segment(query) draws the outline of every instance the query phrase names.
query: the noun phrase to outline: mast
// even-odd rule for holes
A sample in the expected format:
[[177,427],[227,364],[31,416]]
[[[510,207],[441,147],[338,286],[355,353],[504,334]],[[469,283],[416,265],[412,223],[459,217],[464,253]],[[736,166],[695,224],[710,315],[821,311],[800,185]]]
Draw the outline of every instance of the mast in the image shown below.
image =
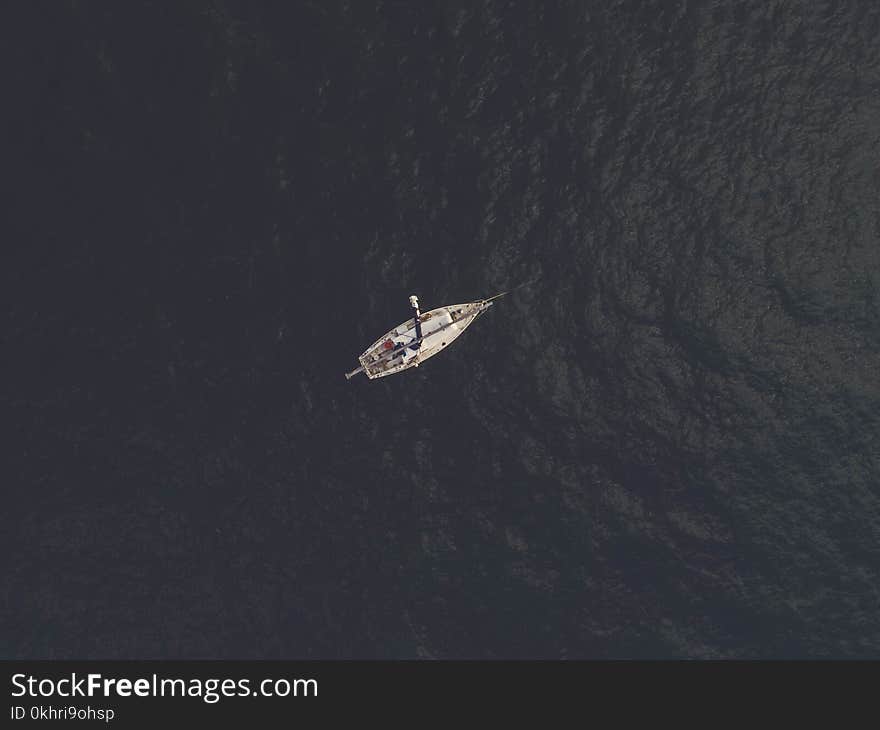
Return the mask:
[[419,349],[422,341],[422,334],[420,316],[418,297],[415,295],[410,295],[409,301],[415,312],[414,317],[414,322],[416,333],[416,338],[415,342],[417,346],[416,349]]

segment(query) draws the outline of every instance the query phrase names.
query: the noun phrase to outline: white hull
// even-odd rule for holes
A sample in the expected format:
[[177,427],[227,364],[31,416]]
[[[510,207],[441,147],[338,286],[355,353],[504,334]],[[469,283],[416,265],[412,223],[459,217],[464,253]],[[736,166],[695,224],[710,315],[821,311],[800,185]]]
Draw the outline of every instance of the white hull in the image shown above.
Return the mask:
[[414,317],[410,318],[375,341],[359,358],[361,367],[346,376],[350,378],[353,374],[362,371],[371,379],[392,375],[418,365],[448,347],[478,316],[492,305],[492,301],[482,300],[468,303],[440,307],[420,315],[421,342],[417,337]]

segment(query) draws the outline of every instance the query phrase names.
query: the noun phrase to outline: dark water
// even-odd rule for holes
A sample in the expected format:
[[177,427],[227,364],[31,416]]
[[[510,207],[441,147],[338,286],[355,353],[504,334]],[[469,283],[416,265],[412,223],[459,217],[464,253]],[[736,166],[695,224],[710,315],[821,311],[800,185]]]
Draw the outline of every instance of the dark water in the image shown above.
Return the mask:
[[[871,2],[640,2],[586,3],[392,3],[18,4],[2,35],[7,74],[3,293],[4,555],[2,655],[17,658],[879,657],[880,653],[880,326],[877,295],[880,267],[880,7]],[[407,295],[417,292],[424,308],[479,298],[540,274],[540,282],[502,300],[447,351],[416,370],[375,382],[343,379],[366,344],[408,315]]]

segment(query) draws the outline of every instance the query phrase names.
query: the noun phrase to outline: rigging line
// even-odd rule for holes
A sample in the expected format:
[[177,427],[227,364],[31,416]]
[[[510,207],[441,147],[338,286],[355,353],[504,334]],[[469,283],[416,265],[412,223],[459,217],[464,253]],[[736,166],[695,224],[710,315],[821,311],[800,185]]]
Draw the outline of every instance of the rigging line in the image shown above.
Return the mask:
[[505,296],[505,295],[524,287],[534,283],[540,279],[540,275],[532,279],[525,282],[514,287],[509,290],[502,292],[482,301],[491,301],[498,298]]

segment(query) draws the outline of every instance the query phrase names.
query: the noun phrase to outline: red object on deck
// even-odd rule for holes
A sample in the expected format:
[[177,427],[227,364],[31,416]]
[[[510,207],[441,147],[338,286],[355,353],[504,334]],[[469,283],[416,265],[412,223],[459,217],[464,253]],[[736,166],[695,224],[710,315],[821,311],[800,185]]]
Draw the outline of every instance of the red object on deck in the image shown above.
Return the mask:
[[386,351],[387,350],[393,349],[393,342],[389,339],[383,343],[383,347]]

